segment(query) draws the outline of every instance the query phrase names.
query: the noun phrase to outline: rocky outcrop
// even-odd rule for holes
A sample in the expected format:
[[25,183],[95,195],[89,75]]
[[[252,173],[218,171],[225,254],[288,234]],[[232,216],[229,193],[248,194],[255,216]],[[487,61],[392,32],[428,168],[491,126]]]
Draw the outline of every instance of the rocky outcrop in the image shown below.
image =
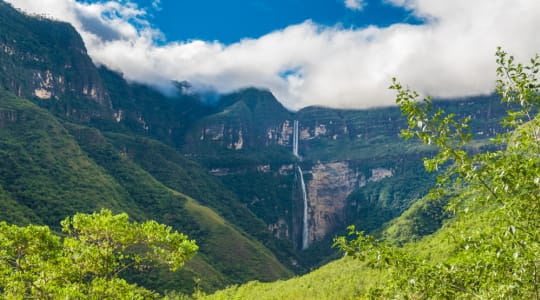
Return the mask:
[[290,238],[289,233],[289,227],[287,222],[282,218],[280,218],[276,223],[268,225],[268,228],[271,233],[276,237],[282,239],[288,239]]
[[339,227],[344,225],[345,219],[346,198],[358,187],[359,181],[357,172],[350,167],[348,162],[331,162],[329,163],[319,163],[313,166],[311,170],[311,179],[307,184],[307,190],[309,202],[308,209],[309,220],[308,235],[310,243],[314,241],[321,241],[336,230]]
[[388,177],[392,177],[394,174],[393,175],[393,170],[389,169],[381,168],[376,168],[371,170],[372,175],[371,176],[368,181],[371,182],[377,182],[383,179]]
[[2,4],[2,13],[4,18],[0,27],[0,63],[3,69],[0,79],[0,86],[22,98],[26,98],[34,101],[58,115],[67,117],[72,121],[79,121],[86,122],[93,119],[112,119],[111,104],[110,96],[95,66],[87,53],[82,39],[71,25],[42,18],[34,18],[19,14],[12,8]]
[[363,172],[358,172],[357,168],[348,161],[341,161],[324,163],[320,161],[312,167],[309,171],[305,172],[308,203],[308,242],[311,244],[316,241],[321,241],[328,237],[340,228],[347,225],[347,200],[350,194],[354,191],[365,186],[369,182],[377,182],[383,179],[394,175],[394,171],[390,169],[380,168],[371,169],[369,179]]
[[243,138],[243,133],[241,128],[238,132],[238,138],[236,142],[234,142],[234,149],[237,150],[241,150],[243,147],[244,143]]
[[222,124],[213,124],[207,127],[202,129],[200,135],[199,140],[202,141],[217,142],[222,145],[226,145],[228,149],[238,150],[242,150],[245,146],[245,142],[244,138],[245,130],[240,126],[238,130],[232,126],[220,123]]
[[292,124],[289,120],[285,120],[280,126],[268,128],[266,131],[266,135],[267,139],[266,145],[270,145],[275,143],[279,145],[285,146],[292,145],[292,139],[293,129]]

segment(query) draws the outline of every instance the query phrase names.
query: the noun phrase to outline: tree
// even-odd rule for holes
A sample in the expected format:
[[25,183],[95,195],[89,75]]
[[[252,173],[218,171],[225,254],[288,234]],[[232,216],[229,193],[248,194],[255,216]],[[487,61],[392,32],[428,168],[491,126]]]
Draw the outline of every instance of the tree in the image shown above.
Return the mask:
[[433,297],[440,298],[499,298],[540,299],[540,117],[537,113],[540,105],[540,84],[537,77],[540,69],[540,59],[538,55],[531,59],[529,65],[516,64],[513,58],[499,48],[497,52],[497,91],[509,106],[508,116],[501,123],[509,130],[492,140],[494,150],[472,155],[468,147],[471,141],[471,135],[469,127],[470,117],[456,120],[456,116],[435,109],[430,97],[418,102],[419,94],[401,85],[394,79],[391,88],[397,91],[397,103],[408,120],[409,127],[401,132],[405,138],[417,138],[426,144],[435,145],[439,151],[434,157],[423,159],[427,171],[439,171],[437,185],[429,195],[434,198],[451,195],[453,199],[447,209],[456,214],[448,231],[454,242],[454,249],[449,249],[447,257],[441,261],[433,261],[417,258],[406,251],[365,235],[350,228],[354,239],[350,241],[343,237],[337,239],[336,244],[347,254],[369,262],[373,265],[393,269],[391,285],[376,291],[388,295],[398,295],[425,298]]
[[48,227],[31,225],[22,227],[0,223],[0,292],[6,299],[23,299],[28,298],[51,299],[65,298],[70,299],[103,299],[107,298],[128,299],[138,299],[157,298],[158,294],[128,282],[119,277],[122,273],[131,270],[142,270],[152,264],[164,264],[174,271],[179,268],[196,253],[198,248],[194,241],[188,240],[184,234],[173,231],[170,227],[151,221],[141,223],[130,222],[127,214],[114,215],[108,209],[92,214],[77,214],[62,221],[63,237],[53,234]]

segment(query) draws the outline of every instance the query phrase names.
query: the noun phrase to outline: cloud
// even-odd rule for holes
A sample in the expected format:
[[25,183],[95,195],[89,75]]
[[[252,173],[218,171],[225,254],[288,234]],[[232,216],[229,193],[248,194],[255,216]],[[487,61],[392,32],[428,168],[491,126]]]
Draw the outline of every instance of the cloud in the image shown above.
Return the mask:
[[152,7],[156,10],[158,11],[162,10],[161,4],[161,0],[154,0],[152,3]]
[[366,4],[365,4],[364,0],[345,0],[345,6],[350,9],[355,11],[359,11],[363,9],[364,8]]
[[335,107],[362,108],[394,104],[394,95],[387,89],[393,76],[421,92],[438,97],[458,97],[491,93],[494,88],[494,52],[499,45],[519,59],[525,60],[540,51],[540,36],[537,31],[540,26],[540,0],[458,0],[450,1],[428,0],[387,0],[398,6],[406,7],[416,16],[426,21],[420,25],[398,24],[383,28],[373,26],[359,29],[343,28],[339,26],[322,26],[309,20],[265,35],[257,39],[245,39],[230,45],[199,40],[168,42],[155,42],[163,36],[146,21],[146,12],[129,1],[118,2],[110,1],[91,4],[76,2],[72,0],[8,0],[13,4],[28,11],[47,14],[72,23],[80,32],[94,61],[122,72],[127,79],[166,88],[171,80],[188,81],[197,89],[213,88],[220,92],[228,92],[247,86],[268,88],[289,108],[296,109],[309,105],[322,105]]

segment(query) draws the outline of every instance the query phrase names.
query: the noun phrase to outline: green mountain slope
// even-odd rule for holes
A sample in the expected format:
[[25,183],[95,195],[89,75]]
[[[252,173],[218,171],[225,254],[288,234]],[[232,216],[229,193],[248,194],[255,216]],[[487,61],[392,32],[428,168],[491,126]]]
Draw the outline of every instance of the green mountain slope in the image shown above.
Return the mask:
[[[326,299],[371,299],[368,295],[377,288],[383,287],[390,278],[390,268],[381,268],[370,266],[366,263],[347,257],[343,257],[305,275],[287,280],[270,283],[251,282],[240,286],[234,286],[200,298],[201,299]],[[459,222],[444,216],[443,210],[444,202],[424,199],[414,205],[401,216],[392,221],[389,227],[380,233],[383,237],[396,244],[402,244],[402,252],[413,256],[419,261],[424,261],[435,264],[450,258],[463,246],[455,243],[456,234],[477,234],[481,232],[488,232],[492,229],[490,224],[482,222],[484,212],[477,212]]]
[[[411,142],[406,142],[399,138],[399,131],[407,125],[397,107],[378,108],[366,110],[345,110],[320,107],[307,107],[293,114],[287,111],[267,92],[248,89],[223,96],[216,106],[216,111],[201,119],[189,130],[183,151],[204,166],[236,194],[239,199],[274,231],[275,235],[290,240],[298,250],[301,230],[302,199],[296,171],[296,164],[302,167],[308,190],[311,214],[330,221],[325,224],[314,224],[310,230],[322,232],[311,242],[315,248],[319,242],[327,245],[332,236],[350,224],[354,224],[366,231],[376,230],[384,223],[398,216],[418,199],[425,195],[437,176],[427,174],[422,167],[422,157],[434,152],[434,148]],[[505,112],[505,107],[496,96],[483,96],[472,99],[457,99],[453,101],[438,101],[438,105],[457,115],[470,114],[475,118],[472,126],[473,134],[483,140],[492,137],[501,129],[495,120]],[[337,193],[326,178],[344,176],[347,183],[340,192],[347,196],[333,199],[337,207],[343,206],[343,210],[322,207],[318,204],[331,201],[318,196]],[[294,119],[299,121],[299,151],[301,159],[292,156],[293,126]],[[302,252],[302,256],[318,261],[324,258],[311,255],[328,255],[319,249],[312,253]]]
[[301,300],[316,299],[332,300],[337,299],[358,299],[360,295],[364,294],[371,284],[371,283],[384,278],[372,270],[371,270],[351,259],[340,259],[326,265],[303,276],[294,278],[284,281],[280,281],[269,283],[251,282],[241,286],[234,286],[210,295],[203,296],[199,299],[239,300],[256,299],[266,300],[275,299],[297,299]]
[[[204,295],[200,299],[282,299],[367,299],[366,294],[372,289],[388,280],[390,274],[383,269],[375,269],[357,260],[347,257],[343,257],[327,264],[302,276],[270,283],[263,283],[255,281],[242,285],[236,285],[209,295]],[[417,254],[432,260],[441,259],[449,256],[453,248],[449,235],[455,230],[453,220],[449,219],[444,210],[445,202],[430,200],[423,198],[414,204],[401,215],[385,225],[385,228],[380,230],[378,235],[389,241],[398,245],[403,245],[408,252]],[[465,227],[478,225],[476,221],[471,218],[469,223],[460,225]]]
[[162,290],[166,287],[187,290],[194,285],[193,278],[202,277],[201,287],[214,289],[228,284],[242,282],[256,278],[265,282],[288,276],[290,272],[280,264],[271,252],[251,237],[233,226],[208,208],[202,206],[165,186],[116,150],[97,130],[70,124],[61,124],[47,112],[28,101],[3,93],[0,99],[0,113],[2,125],[0,129],[1,157],[1,205],[6,209],[2,211],[1,219],[13,223],[57,224],[68,215],[77,212],[92,212],[104,207],[128,213],[135,219],[154,219],[173,226],[195,238],[201,246],[201,256],[187,266],[189,274],[167,275],[178,282],[174,285],[156,277],[157,282],[146,282],[150,286]]
[[77,143],[60,123],[46,111],[37,107],[32,103],[5,92],[0,92],[0,116],[2,125],[0,131],[0,181],[5,195],[18,204],[11,209],[2,211],[4,220],[15,222],[11,217],[18,214],[24,215],[26,220],[40,224],[57,225],[65,216],[79,212],[90,212],[105,207],[120,211],[125,211],[136,217],[141,214],[140,210],[124,202],[124,196],[120,186],[83,152]]
[[[117,151],[98,130],[72,125],[71,131],[87,154],[101,166],[125,189],[128,195],[127,201],[133,203],[145,211],[145,217],[151,219],[171,225],[195,238],[199,244],[201,254],[207,257],[207,263],[211,264],[217,270],[230,282],[242,282],[252,278],[257,278],[267,281],[290,275],[289,271],[279,263],[273,255],[259,242],[253,241],[253,237],[243,233],[210,209],[197,204],[192,200],[161,183],[154,177],[131,160],[127,155],[128,147],[124,147]],[[200,184],[204,186],[204,182],[197,182],[195,178],[183,177],[187,182],[194,185]],[[166,165],[156,165],[160,167],[152,169],[156,173],[167,172]],[[245,250],[240,252],[230,251],[224,248],[227,244],[232,249],[236,248]],[[262,273],[255,273],[250,270],[264,268],[270,271]],[[222,258],[227,255],[228,261]]]
[[92,61],[87,54],[82,39],[73,27],[68,24],[50,20],[40,17],[23,15],[4,1],[0,1],[0,62],[3,70],[0,74],[0,83],[2,87],[21,97],[38,100],[39,105],[45,107],[66,118],[88,122],[92,119],[110,115],[110,99],[101,79]]
[[[161,291],[165,289],[191,291],[195,285],[194,278],[201,278],[200,287],[211,290],[229,284],[255,279],[268,281],[290,276],[290,272],[255,236],[277,249],[261,221],[238,203],[234,194],[207,174],[201,166],[185,158],[173,149],[149,139],[137,146],[141,135],[158,139],[170,145],[182,144],[184,134],[192,119],[208,113],[209,108],[204,106],[194,97],[185,96],[167,97],[148,87],[128,84],[117,74],[103,68],[98,70],[87,55],[81,39],[70,25],[40,18],[22,15],[1,0],[0,5],[0,64],[5,68],[0,77],[1,87],[20,96],[2,91],[0,102],[0,178],[1,220],[21,224],[35,223],[57,226],[62,219],[77,212],[92,212],[104,207],[117,212],[126,212],[135,220],[154,219],[187,233],[201,245],[202,252],[187,267],[185,271],[175,275],[159,270],[160,276],[153,278],[148,274],[136,280]],[[129,157],[121,146],[127,142],[140,152],[149,154],[143,157]],[[222,241],[232,249],[234,243],[243,253],[221,252]],[[170,158],[153,165],[152,153]],[[184,191],[211,208],[195,204],[197,200],[187,200]],[[280,256],[285,262],[290,254],[286,253]],[[176,171],[184,172],[182,176],[173,176]],[[101,130],[117,133],[102,134]],[[221,215],[216,214],[212,209],[217,209]],[[268,272],[255,272],[264,269]]]
[[[151,139],[120,134],[109,133],[105,136],[116,148],[166,186],[198,200],[201,204],[211,208],[231,223],[255,238],[276,254],[280,261],[295,271],[299,271],[299,266],[291,264],[293,260],[298,260],[297,255],[291,250],[292,246],[285,241],[275,238],[267,228],[266,223],[260,219],[245,205],[241,202],[241,198],[227,188],[227,184],[210,175],[197,163],[188,159],[173,148]],[[243,176],[239,175],[241,181]]]
[[[399,215],[412,205],[416,211],[394,221],[383,234],[401,244],[435,230],[443,220],[437,220],[425,228],[433,208],[424,202],[412,204],[424,195],[435,178],[427,176],[421,167],[421,157],[432,152],[433,148],[400,141],[398,131],[406,125],[396,107],[361,111],[310,107],[295,113],[286,110],[270,92],[251,88],[220,96],[210,105],[204,105],[206,95],[182,94],[183,83],[176,83],[176,89],[165,95],[150,87],[125,81],[120,74],[93,64],[79,35],[69,24],[24,15],[0,1],[0,122],[0,219],[19,224],[37,223],[57,226],[59,220],[76,212],[92,212],[104,207],[117,212],[127,212],[135,220],[154,219],[187,233],[199,242],[201,253],[177,275],[159,269],[134,279],[159,291],[179,289],[190,292],[197,283],[206,291],[252,280],[269,281],[290,276],[292,272],[301,273],[335,255],[328,246],[333,236],[343,231],[346,225],[355,224],[362,229],[379,233],[384,223]],[[495,97],[481,97],[477,99],[443,103],[449,112],[474,114],[473,132],[477,137],[490,138],[498,129],[494,121],[504,110]],[[303,202],[297,166],[302,168],[310,198],[309,209],[309,232],[313,233],[309,250],[301,250]],[[300,158],[292,156],[293,120],[299,120]]]

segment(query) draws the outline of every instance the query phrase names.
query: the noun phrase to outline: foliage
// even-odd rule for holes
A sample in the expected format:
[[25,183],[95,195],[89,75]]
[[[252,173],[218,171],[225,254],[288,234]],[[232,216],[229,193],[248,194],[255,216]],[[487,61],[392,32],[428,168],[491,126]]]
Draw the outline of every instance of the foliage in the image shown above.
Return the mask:
[[296,277],[288,280],[272,282],[273,283],[250,282],[241,286],[235,285],[210,295],[199,295],[196,299],[222,300],[245,299],[257,299],[261,300],[282,299],[319,299],[323,300],[346,299],[356,299],[361,295],[365,294],[369,288],[374,283],[381,282],[385,275],[374,270],[371,270],[349,258],[345,258],[330,263],[301,277]]
[[539,232],[540,216],[540,116],[536,115],[540,102],[540,85],[537,77],[540,67],[540,59],[538,55],[531,60],[529,65],[516,64],[513,57],[498,48],[497,55],[498,70],[497,91],[501,93],[503,101],[519,108],[509,112],[503,123],[510,131],[493,138],[494,150],[476,154],[469,153],[466,147],[472,138],[469,128],[470,118],[456,119],[455,115],[434,109],[430,98],[424,99],[423,104],[417,101],[419,94],[394,82],[391,88],[397,91],[397,102],[408,119],[409,125],[401,134],[407,138],[417,137],[426,144],[435,144],[439,150],[435,156],[424,161],[427,170],[444,172],[438,177],[438,185],[430,194],[434,197],[457,194],[447,208],[458,216],[447,231],[454,245],[443,260],[427,260],[403,249],[394,247],[350,228],[353,240],[349,241],[344,237],[336,238],[336,244],[347,254],[381,268],[392,269],[392,279],[373,294],[386,297],[439,298],[539,298],[540,236]]
[[6,198],[0,205],[6,209],[0,209],[0,220],[23,225],[31,223],[51,226],[59,230],[59,222],[67,216],[80,212],[89,212],[98,210],[103,207],[119,211],[125,211],[135,218],[140,217],[140,211],[134,208],[125,201],[119,186],[112,177],[105,174],[101,168],[86,155],[64,126],[47,111],[38,107],[29,101],[15,96],[4,91],[0,91],[0,170],[0,198]]
[[444,221],[448,219],[451,214],[444,209],[448,203],[448,199],[442,199],[437,201],[424,197],[416,202],[406,211],[400,216],[387,223],[380,230],[382,238],[392,244],[397,245],[402,245],[414,241],[420,241],[423,237],[435,232],[441,228]]
[[[170,274],[160,269],[160,276],[136,276],[136,282],[160,291],[182,289],[183,292],[191,292],[194,277],[202,278],[201,287],[207,291],[222,287],[226,285],[255,279],[267,281],[290,276],[290,272],[259,242],[250,235],[259,225],[253,221],[258,221],[244,208],[231,213],[241,204],[234,204],[235,199],[230,196],[223,186],[213,183],[197,164],[191,163],[180,155],[164,145],[145,138],[133,138],[116,134],[104,136],[99,131],[81,126],[72,125],[68,126],[85,152],[127,191],[126,201],[145,209],[145,217],[170,225],[197,239],[201,248],[199,258],[179,273]],[[194,200],[178,192],[179,189],[203,199],[203,203],[210,207],[202,206]],[[183,281],[182,286],[173,285],[179,281],[178,274],[189,278],[189,287]],[[219,201],[228,202],[230,207],[221,210],[219,215],[213,210],[219,209]],[[247,233],[234,225],[253,226],[253,231]],[[224,196],[220,199],[215,196],[208,196],[212,192]],[[117,150],[106,138],[114,140]],[[195,271],[190,278],[185,271]],[[193,185],[187,190],[186,185]]]
[[[209,175],[207,171],[195,162],[190,160],[174,149],[152,139],[116,134],[106,134],[107,139],[118,149],[122,149],[130,159],[166,186],[197,200],[200,204],[210,207],[233,225],[237,226],[262,243],[276,254],[280,261],[293,270],[294,266],[289,263],[290,257],[294,255],[284,240],[276,239],[268,230],[267,225],[277,221],[263,222],[265,216],[271,216],[271,213],[259,214],[258,210],[243,203],[239,200],[249,203],[246,199],[251,197],[250,191],[258,186],[253,182],[257,177],[258,173],[238,174],[223,177],[224,184],[214,176]],[[267,185],[275,188],[274,177],[265,176]],[[290,198],[290,189],[282,188],[285,192],[280,199]],[[250,187],[246,190],[239,190],[235,187],[244,184]],[[202,242],[203,236],[197,234],[197,241]],[[267,187],[262,182],[259,186]],[[229,181],[237,182],[237,186]],[[272,201],[272,205],[276,205],[276,201]],[[226,156],[221,160],[228,160]]]
[[3,299],[37,298],[42,299],[79,299],[83,298],[94,299],[114,298],[123,299],[143,299],[156,298],[159,294],[130,283],[118,276],[130,269],[143,270],[150,264],[163,264],[175,271],[195,255],[198,248],[194,241],[188,240],[186,236],[154,221],[149,221],[142,223],[130,222],[127,214],[113,215],[108,209],[100,212],[92,214],[77,214],[64,220],[62,225],[65,236],[61,237],[51,232],[47,226],[30,225],[25,227],[0,223],[0,290]]
[[[298,119],[313,138],[303,140],[301,146],[306,166],[317,161],[354,160],[363,174],[369,174],[368,168],[399,166],[398,160],[415,160],[434,149],[417,143],[404,144],[396,135],[405,122],[399,121],[399,109],[385,108],[359,111],[307,108],[293,115],[268,92],[250,89],[224,96],[216,105],[204,106],[205,95],[177,93],[173,96],[165,96],[150,87],[126,82],[121,75],[102,67],[98,70],[87,55],[81,38],[69,24],[23,15],[0,0],[0,43],[5,51],[0,51],[0,89],[16,93],[19,98],[1,91],[0,105],[0,219],[19,224],[45,224],[56,230],[61,219],[76,212],[90,212],[104,207],[117,211],[125,211],[136,220],[153,219],[188,233],[202,245],[201,255],[190,261],[182,271],[173,273],[161,268],[147,267],[144,273],[123,274],[122,279],[159,291],[176,290],[188,291],[193,277],[201,277],[200,287],[207,291],[229,284],[255,279],[271,280],[291,274],[282,264],[296,271],[303,270],[306,264],[321,257],[323,242],[300,254],[293,252],[290,241],[272,238],[266,227],[282,218],[288,221],[292,232],[291,195],[293,176],[276,172],[280,167],[296,161],[286,146],[287,130],[283,125],[286,120]],[[385,220],[406,209],[420,191],[424,192],[426,183],[411,184],[397,173],[394,178],[366,184],[356,202],[369,201],[356,206],[360,213],[352,216],[358,226],[369,224],[377,217]],[[501,107],[490,109],[496,98],[488,101],[464,101],[445,106],[454,112],[462,109],[473,114],[471,129],[478,121],[476,135],[492,129],[488,116],[497,115]],[[43,88],[45,83],[52,94],[51,101],[35,98],[36,88]],[[223,139],[201,138],[201,134],[213,128],[225,133]],[[208,169],[230,168],[230,175],[217,178],[208,174]],[[243,138],[243,150],[226,149],[240,138],[240,130]],[[313,132],[326,126],[328,134],[314,137]],[[273,172],[259,172],[256,167],[270,165]],[[394,211],[388,215],[376,213],[389,207]],[[415,180],[425,174],[414,169]],[[176,147],[166,149],[154,140]],[[271,143],[268,138],[268,129],[273,130]],[[20,97],[32,100],[47,111]],[[427,232],[421,228],[413,232],[423,234]],[[281,259],[279,263],[267,248]],[[51,76],[51,82],[41,81]],[[423,224],[422,218],[414,222]],[[184,194],[197,200],[187,199]],[[201,165],[190,160],[197,159]]]
[[[422,167],[420,157],[409,155],[403,155],[403,159],[392,166],[393,176],[381,180],[376,182],[367,182],[366,185],[347,196],[350,207],[349,212],[349,220],[353,220],[355,226],[367,232],[372,232],[379,229],[387,222],[399,216],[414,203],[426,194],[435,181],[435,177],[425,172]],[[362,166],[369,166],[370,162],[366,161]]]

